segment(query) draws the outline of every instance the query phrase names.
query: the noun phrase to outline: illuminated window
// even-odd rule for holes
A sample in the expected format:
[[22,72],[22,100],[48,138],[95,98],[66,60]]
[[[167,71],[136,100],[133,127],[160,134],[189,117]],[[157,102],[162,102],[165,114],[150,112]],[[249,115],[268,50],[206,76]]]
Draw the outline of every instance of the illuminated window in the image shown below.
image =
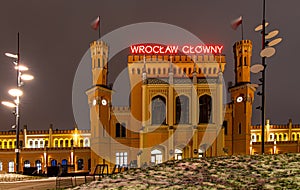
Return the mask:
[[9,173],[14,172],[14,162],[12,161],[11,160],[8,164],[8,170],[9,168],[8,172],[11,172]]
[[51,159],[51,166],[57,166],[57,160],[53,159],[52,161]]
[[208,95],[204,95],[199,98],[199,123],[211,123],[212,121],[211,113],[212,105],[212,100],[210,96]]
[[189,122],[189,100],[187,96],[182,95],[177,97],[176,98],[176,124],[180,124],[178,123],[184,124],[188,124]]
[[84,141],[84,147],[89,147],[89,139],[87,137]]
[[182,154],[183,154],[182,150],[178,149],[175,149],[175,160],[181,160],[182,158]]
[[162,152],[160,150],[156,149],[154,150],[152,150],[151,153],[151,163],[156,164],[162,163]]
[[287,135],[285,133],[283,136],[283,140],[287,140]]
[[38,148],[38,143],[40,143],[36,140],[35,139],[35,143],[33,148]]
[[258,142],[260,140],[260,136],[258,135],[256,137]]
[[157,96],[152,99],[152,109],[151,113],[152,117],[152,124],[165,124],[166,122],[166,101],[164,97],[160,96]]
[[30,166],[30,161],[29,160],[25,160],[24,162],[24,166],[25,168],[29,168]]
[[0,171],[4,170],[3,169],[3,165],[1,161],[0,162]]
[[128,154],[127,152],[117,152],[116,155],[116,165],[125,166],[127,166]]
[[44,147],[44,143],[42,139],[40,142],[40,144],[39,148],[43,148]]

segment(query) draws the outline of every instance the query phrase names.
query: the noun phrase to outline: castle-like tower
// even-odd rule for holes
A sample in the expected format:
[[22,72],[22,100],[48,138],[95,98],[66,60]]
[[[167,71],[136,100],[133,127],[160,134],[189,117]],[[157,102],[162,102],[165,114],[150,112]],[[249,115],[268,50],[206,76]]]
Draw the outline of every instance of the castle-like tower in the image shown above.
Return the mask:
[[252,51],[252,42],[249,40],[243,40],[235,43],[233,47],[234,56],[235,60],[235,86],[228,88],[231,95],[231,102],[227,106],[227,110],[225,119],[224,123],[226,128],[225,131],[225,145],[228,150],[228,154],[250,154],[250,149],[251,131],[250,133],[251,126],[252,110],[252,106],[254,99],[254,94],[256,90],[254,86],[250,81],[250,71]]
[[110,110],[111,94],[112,92],[110,88],[108,88],[107,84],[108,64],[107,66],[108,58],[108,47],[106,43],[102,41],[95,41],[90,44],[90,48],[92,63],[92,76],[93,80],[92,87],[86,91],[88,98],[88,102],[90,110],[91,132],[91,167],[93,168],[99,163],[104,163],[105,157],[109,157],[109,155],[104,155],[100,156],[99,152],[107,152],[103,149],[103,145],[108,148],[105,144],[108,144],[107,139],[101,137],[104,137],[110,125]]

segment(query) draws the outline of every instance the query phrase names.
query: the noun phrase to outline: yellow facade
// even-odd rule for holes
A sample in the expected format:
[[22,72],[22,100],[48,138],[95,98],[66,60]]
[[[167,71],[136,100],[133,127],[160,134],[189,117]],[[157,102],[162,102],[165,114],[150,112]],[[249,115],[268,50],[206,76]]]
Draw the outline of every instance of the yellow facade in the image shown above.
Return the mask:
[[[49,130],[28,130],[26,126],[21,130],[19,139],[20,141],[20,169],[22,172],[24,167],[38,167],[38,173],[47,173],[47,167],[52,166],[56,166],[60,164],[74,165],[76,170],[86,170],[90,169],[90,130],[78,130],[76,126],[73,130],[53,130],[53,126],[50,126]],[[4,131],[0,133],[0,173],[5,172],[15,172],[15,149],[16,135],[15,131]],[[79,166],[78,165],[78,160],[84,161]]]

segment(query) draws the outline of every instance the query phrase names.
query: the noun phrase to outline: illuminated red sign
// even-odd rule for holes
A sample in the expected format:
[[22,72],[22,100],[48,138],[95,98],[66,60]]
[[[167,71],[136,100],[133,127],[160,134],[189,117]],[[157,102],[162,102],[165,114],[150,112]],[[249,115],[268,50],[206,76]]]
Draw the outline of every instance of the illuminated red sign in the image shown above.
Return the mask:
[[148,44],[150,45],[146,45],[140,44],[142,45],[134,45],[130,46],[130,50],[131,54],[176,54],[180,52],[186,54],[221,54],[224,46],[218,45],[185,45],[181,47],[177,45],[154,45]]

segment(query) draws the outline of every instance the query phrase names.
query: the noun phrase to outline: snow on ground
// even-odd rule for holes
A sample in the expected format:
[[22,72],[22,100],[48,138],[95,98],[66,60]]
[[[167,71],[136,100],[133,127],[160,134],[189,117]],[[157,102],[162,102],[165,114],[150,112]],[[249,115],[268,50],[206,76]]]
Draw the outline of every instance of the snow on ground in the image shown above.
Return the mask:
[[73,188],[77,190],[92,189],[177,189],[283,189],[300,189],[300,154],[281,154],[279,155],[268,155],[219,157],[194,159],[188,159],[177,161],[167,161],[165,163],[143,169],[132,169],[128,171],[108,177],[102,178],[101,181],[94,181],[88,184]]

